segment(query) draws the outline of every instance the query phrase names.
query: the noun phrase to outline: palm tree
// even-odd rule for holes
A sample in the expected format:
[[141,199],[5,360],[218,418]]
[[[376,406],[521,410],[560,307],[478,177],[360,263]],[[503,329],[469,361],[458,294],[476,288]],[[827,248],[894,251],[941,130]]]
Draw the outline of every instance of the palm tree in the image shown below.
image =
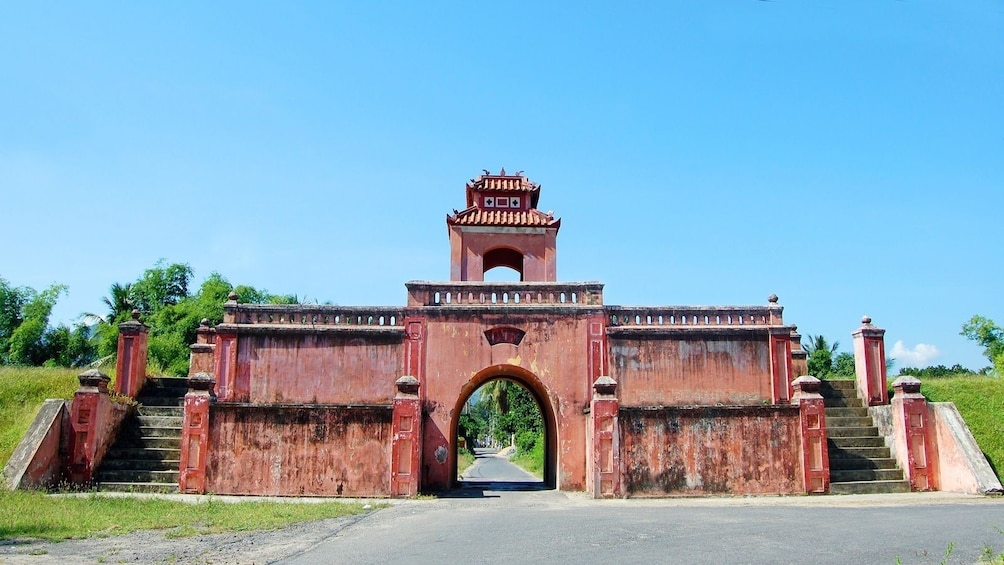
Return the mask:
[[485,403],[492,412],[501,415],[508,413],[509,409],[509,390],[513,383],[503,379],[497,379],[484,384],[480,389],[480,402]]
[[829,344],[827,339],[822,335],[818,335],[814,336],[810,334],[807,335],[808,343],[803,347],[809,355],[818,350],[828,350],[831,355],[836,352],[839,346],[839,342],[836,341],[831,344]]
[[118,283],[113,283],[109,289],[109,295],[102,298],[102,301],[108,309],[108,313],[105,317],[94,313],[85,313],[81,315],[85,323],[89,325],[104,323],[105,324],[112,324],[127,317],[134,307],[134,303],[131,297],[131,283],[122,284]]

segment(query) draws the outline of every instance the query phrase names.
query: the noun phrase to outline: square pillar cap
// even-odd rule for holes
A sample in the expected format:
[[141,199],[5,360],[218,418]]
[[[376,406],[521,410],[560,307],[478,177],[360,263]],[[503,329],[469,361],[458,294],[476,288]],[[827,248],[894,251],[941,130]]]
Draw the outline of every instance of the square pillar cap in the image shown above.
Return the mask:
[[417,395],[420,385],[420,381],[415,377],[408,374],[397,379],[395,382],[396,386],[400,394]]
[[609,376],[599,376],[593,384],[593,388],[598,395],[614,395],[617,387],[617,382]]
[[904,375],[896,379],[892,384],[893,388],[896,390],[906,394],[919,394],[922,382],[918,379],[910,375]]

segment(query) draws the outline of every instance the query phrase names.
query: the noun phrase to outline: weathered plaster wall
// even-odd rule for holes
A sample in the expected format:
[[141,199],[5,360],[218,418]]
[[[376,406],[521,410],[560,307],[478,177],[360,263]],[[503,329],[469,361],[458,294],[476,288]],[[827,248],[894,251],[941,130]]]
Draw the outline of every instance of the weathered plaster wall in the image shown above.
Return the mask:
[[210,447],[207,466],[206,487],[208,492],[223,494],[349,496],[390,496],[391,406],[347,407],[343,406],[260,405],[220,403],[210,406]]
[[769,344],[767,332],[746,332],[739,334],[693,332],[689,334],[677,333],[626,338],[610,336],[610,374],[618,383],[618,396],[622,406],[712,405],[719,404],[759,404],[771,400],[771,381]]
[[3,471],[5,485],[10,489],[20,489],[43,488],[53,486],[60,480],[61,470],[60,448],[61,438],[68,440],[68,433],[64,434],[63,430],[68,430],[68,414],[65,400],[49,399],[43,403],[26,433],[6,464]]
[[239,337],[237,380],[246,382],[251,395],[246,401],[254,403],[361,404],[391,404],[395,392],[394,381],[402,375],[403,351],[401,338],[389,336],[277,333],[243,335]]
[[[482,308],[480,319],[461,308],[435,310],[427,309],[429,316],[426,323],[426,370],[421,393],[426,401],[425,435],[423,461],[425,488],[437,489],[449,487],[453,462],[452,426],[464,394],[473,392],[475,377],[489,367],[498,366],[516,367],[534,376],[542,384],[544,400],[552,407],[556,422],[556,444],[558,465],[556,477],[559,488],[566,490],[583,490],[585,486],[586,417],[583,413],[591,398],[590,358],[587,332],[591,314],[601,315],[600,309],[560,308],[517,309],[509,307],[496,309]],[[505,344],[489,345],[483,331],[495,325],[515,326],[527,332],[519,345]]]
[[949,402],[942,403],[928,403],[928,414],[936,433],[940,491],[974,494],[1002,493],[1002,485],[969,430],[954,404]]
[[799,414],[797,406],[754,406],[750,407],[702,407],[643,409],[635,408],[621,409],[620,415],[626,491],[629,496],[700,495],[715,494],[787,494],[804,492],[799,445]]

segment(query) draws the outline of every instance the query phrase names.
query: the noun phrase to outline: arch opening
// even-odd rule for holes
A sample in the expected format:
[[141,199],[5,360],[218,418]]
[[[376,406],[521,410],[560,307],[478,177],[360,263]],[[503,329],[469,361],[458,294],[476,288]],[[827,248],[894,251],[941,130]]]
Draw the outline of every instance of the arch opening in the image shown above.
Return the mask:
[[[542,489],[557,488],[557,437],[555,417],[543,385],[531,374],[524,369],[511,366],[495,366],[481,372],[464,386],[458,399],[451,425],[453,452],[451,467],[451,487],[509,484],[508,488]],[[506,458],[497,451],[514,443],[523,449],[521,463],[529,467],[536,458],[541,471],[541,479],[533,480],[518,473],[506,474],[507,478],[499,478],[492,469],[504,470],[506,465],[490,458]],[[458,464],[465,444],[470,446],[474,466],[463,476],[457,471],[464,471]],[[496,412],[492,417],[485,413],[499,408],[489,395],[503,395],[502,403],[507,403],[508,414],[503,416]],[[526,426],[516,430],[517,422],[526,422],[528,416],[537,418],[538,427]],[[484,418],[481,429],[477,423],[479,410]]]
[[[506,247],[497,247],[486,252],[483,257],[483,280],[491,280],[508,281],[512,279],[508,278],[495,278],[500,274],[510,273],[514,270],[518,275],[517,281],[522,281],[524,278],[524,254],[517,249]],[[490,270],[493,274],[492,278],[486,278]]]

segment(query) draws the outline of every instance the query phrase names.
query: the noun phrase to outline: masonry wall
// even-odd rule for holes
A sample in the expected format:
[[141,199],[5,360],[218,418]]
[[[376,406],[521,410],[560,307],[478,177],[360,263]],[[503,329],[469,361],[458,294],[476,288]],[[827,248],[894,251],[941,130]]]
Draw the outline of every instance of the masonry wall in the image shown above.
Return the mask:
[[363,406],[252,405],[239,403],[219,403],[211,406],[206,491],[221,494],[351,496],[390,496],[391,425],[392,406]]
[[799,451],[799,414],[797,406],[750,406],[732,407],[621,408],[620,419],[625,489],[629,496],[703,495],[714,494],[791,494],[804,492]]
[[240,334],[237,361],[237,381],[245,383],[250,396],[240,400],[255,403],[360,404],[391,404],[395,392],[394,381],[402,375],[403,351],[401,337],[392,335],[343,335],[319,333]]
[[719,404],[742,405],[760,404],[771,399],[771,381],[769,339],[765,329],[761,332],[703,332],[699,331],[654,333],[646,335],[624,335],[612,331],[609,339],[611,376],[618,382],[618,396],[622,406],[714,405]]

